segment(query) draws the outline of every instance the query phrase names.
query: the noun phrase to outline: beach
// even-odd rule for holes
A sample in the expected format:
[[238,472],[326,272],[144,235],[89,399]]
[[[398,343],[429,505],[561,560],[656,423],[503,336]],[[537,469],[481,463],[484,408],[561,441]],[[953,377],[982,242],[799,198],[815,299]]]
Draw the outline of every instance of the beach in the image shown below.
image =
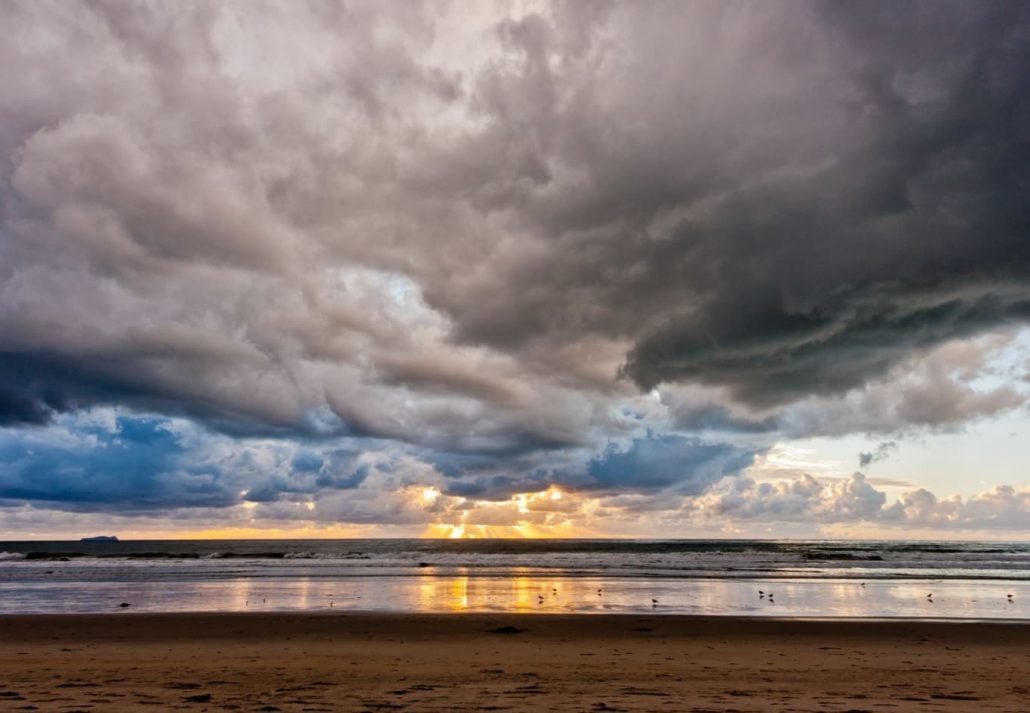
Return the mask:
[[[38,542],[0,542],[0,614],[96,614],[116,611],[120,602],[132,603],[132,613],[328,612],[533,614],[668,615],[797,618],[1030,620],[1030,543],[882,542],[712,540],[371,540]],[[654,597],[662,604],[652,611]]]
[[0,710],[115,711],[150,709],[269,711],[367,711],[536,710],[569,711],[969,711],[1030,711],[1030,624],[1015,622],[957,622],[897,620],[816,620],[630,615],[404,614],[360,613],[239,613],[157,614],[124,612],[114,614],[0,616]]

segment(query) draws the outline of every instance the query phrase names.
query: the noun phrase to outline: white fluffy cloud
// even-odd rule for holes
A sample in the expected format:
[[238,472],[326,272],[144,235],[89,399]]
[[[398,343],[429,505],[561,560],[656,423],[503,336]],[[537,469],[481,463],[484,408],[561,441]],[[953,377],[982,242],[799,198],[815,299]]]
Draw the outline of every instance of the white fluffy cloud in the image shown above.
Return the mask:
[[753,520],[783,523],[813,523],[819,525],[842,523],[876,525],[902,529],[906,527],[953,532],[989,530],[1019,532],[1030,526],[1030,489],[1017,489],[1011,486],[998,486],[989,491],[966,498],[957,495],[942,500],[926,489],[909,490],[890,503],[886,494],[872,486],[862,473],[855,473],[849,479],[820,481],[810,476],[773,482],[759,482],[747,477],[724,480],[690,503],[687,510],[700,517],[742,522]]

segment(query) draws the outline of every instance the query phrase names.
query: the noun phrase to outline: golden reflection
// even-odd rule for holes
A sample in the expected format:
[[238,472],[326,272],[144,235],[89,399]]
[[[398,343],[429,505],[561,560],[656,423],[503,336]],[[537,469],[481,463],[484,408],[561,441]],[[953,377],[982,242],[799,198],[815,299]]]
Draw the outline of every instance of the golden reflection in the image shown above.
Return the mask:
[[455,611],[467,609],[469,605],[468,596],[469,579],[466,575],[452,580],[449,587],[448,608]]
[[516,611],[530,611],[538,606],[539,584],[529,577],[525,576],[526,568],[516,568],[513,572],[511,580],[513,607]]
[[418,609],[422,611],[436,611],[447,610],[456,612],[468,610],[469,606],[469,577],[464,575],[453,577],[436,577],[429,575],[422,575],[420,579],[417,590],[418,602]]
[[437,600],[436,595],[436,590],[438,579],[429,575],[421,575],[419,579],[417,590],[417,607],[419,611],[432,611]]

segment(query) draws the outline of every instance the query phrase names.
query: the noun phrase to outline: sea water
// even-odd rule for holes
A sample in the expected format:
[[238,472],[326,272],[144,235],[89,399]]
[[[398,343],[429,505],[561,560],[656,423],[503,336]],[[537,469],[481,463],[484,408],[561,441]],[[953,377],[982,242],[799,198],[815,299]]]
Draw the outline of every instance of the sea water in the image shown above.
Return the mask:
[[1030,543],[687,540],[683,541],[599,540],[390,540],[288,540],[63,542],[0,542],[0,614],[173,611],[342,611],[584,613],[630,613],[802,617],[978,619],[1030,620]]

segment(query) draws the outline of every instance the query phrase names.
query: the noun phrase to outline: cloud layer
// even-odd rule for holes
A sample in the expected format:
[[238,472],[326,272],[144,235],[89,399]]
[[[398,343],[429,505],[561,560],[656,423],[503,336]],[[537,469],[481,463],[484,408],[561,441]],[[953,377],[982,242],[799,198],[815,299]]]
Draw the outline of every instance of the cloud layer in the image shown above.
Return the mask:
[[199,428],[186,420],[122,416],[108,410],[60,417],[42,429],[7,431],[0,438],[0,539],[39,533],[74,535],[76,527],[138,533],[261,535],[302,532],[314,536],[364,536],[385,535],[568,536],[691,534],[705,536],[761,532],[813,537],[835,535],[834,527],[875,528],[878,534],[956,536],[972,532],[1000,538],[1024,531],[1030,512],[1030,489],[1001,486],[967,497],[940,497],[925,488],[890,486],[891,494],[859,472],[845,478],[816,478],[808,474],[780,473],[770,480],[770,468],[754,462],[752,454],[717,445],[670,439],[637,439],[623,452],[611,447],[572,477],[557,476],[534,483],[509,477],[502,485],[455,479],[426,462],[424,455],[371,446],[349,449],[277,439],[252,439],[246,443]]
[[[1020,375],[989,375],[991,360],[1018,345],[1017,328],[1030,317],[1030,73],[1030,8],[1019,2],[844,5],[794,2],[570,3],[468,6],[460,3],[221,3],[217,5],[32,2],[6,3],[0,70],[0,432],[8,442],[0,497],[89,508],[120,483],[119,508],[279,506],[284,498],[357,522],[409,517],[374,494],[404,481],[493,502],[553,485],[597,493],[696,496],[747,467],[779,438],[945,430],[1022,407],[1028,396]],[[74,432],[100,444],[86,456],[68,443],[29,453],[32,429],[71,428],[80,414],[110,413],[125,420],[116,430]],[[233,446],[226,462],[201,461],[180,438],[185,432]],[[432,479],[397,476],[398,462],[432,470]]]

